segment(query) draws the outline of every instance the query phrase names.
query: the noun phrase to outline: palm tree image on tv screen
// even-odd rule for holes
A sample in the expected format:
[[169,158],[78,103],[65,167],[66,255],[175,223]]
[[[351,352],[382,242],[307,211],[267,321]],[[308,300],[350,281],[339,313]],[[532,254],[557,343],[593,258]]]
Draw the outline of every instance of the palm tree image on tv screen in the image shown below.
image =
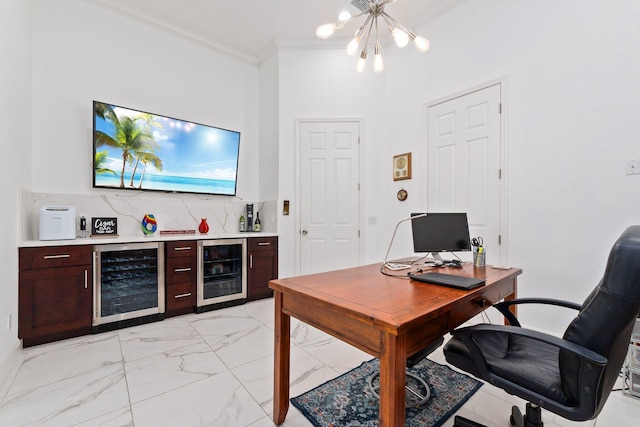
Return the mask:
[[224,195],[235,195],[236,187],[240,136],[239,132],[214,127],[94,101],[94,136],[93,140],[94,160],[94,187],[139,190],[147,190]]

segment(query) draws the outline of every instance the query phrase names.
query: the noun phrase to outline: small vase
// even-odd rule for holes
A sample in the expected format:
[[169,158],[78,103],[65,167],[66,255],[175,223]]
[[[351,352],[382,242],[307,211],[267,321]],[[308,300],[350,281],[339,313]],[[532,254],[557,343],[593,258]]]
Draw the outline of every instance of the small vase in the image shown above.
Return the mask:
[[201,234],[207,234],[209,230],[209,226],[206,218],[202,218],[201,222],[198,229]]

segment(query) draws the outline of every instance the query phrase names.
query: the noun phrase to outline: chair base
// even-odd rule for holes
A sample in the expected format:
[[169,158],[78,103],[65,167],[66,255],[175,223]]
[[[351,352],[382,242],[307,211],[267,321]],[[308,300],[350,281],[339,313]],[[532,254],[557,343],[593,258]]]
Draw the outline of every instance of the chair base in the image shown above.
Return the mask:
[[[418,376],[409,372],[406,372],[406,408],[415,408],[427,402],[431,396],[431,392],[426,382]],[[375,397],[379,399],[379,391],[380,387],[379,382],[379,372],[376,372],[368,378],[368,386]]]
[[[538,406],[527,402],[525,417],[517,406],[512,406],[512,413],[510,417],[510,425],[517,427],[543,427],[543,424],[541,416],[541,408]],[[486,426],[460,416],[455,416],[453,427],[486,427]]]

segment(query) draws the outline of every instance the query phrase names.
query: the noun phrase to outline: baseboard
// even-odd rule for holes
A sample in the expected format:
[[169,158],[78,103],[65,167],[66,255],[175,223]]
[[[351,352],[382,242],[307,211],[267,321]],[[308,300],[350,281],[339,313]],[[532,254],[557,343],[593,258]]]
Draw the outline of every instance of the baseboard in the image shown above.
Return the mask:
[[6,395],[13,379],[15,376],[21,364],[23,357],[21,350],[21,344],[20,340],[16,339],[12,346],[9,349],[4,358],[5,359],[0,360],[0,400]]

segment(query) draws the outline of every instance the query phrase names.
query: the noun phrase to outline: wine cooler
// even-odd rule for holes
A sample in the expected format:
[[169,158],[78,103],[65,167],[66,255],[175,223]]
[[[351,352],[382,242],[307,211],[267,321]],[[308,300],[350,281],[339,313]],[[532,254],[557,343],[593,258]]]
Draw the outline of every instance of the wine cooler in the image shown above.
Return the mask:
[[164,319],[165,305],[164,260],[164,246],[156,242],[115,245],[97,245],[93,246],[94,258],[94,309],[92,325],[94,332],[99,332]]
[[197,310],[199,312],[245,303],[247,297],[246,258],[246,239],[220,239],[222,240],[198,241],[198,281]]

